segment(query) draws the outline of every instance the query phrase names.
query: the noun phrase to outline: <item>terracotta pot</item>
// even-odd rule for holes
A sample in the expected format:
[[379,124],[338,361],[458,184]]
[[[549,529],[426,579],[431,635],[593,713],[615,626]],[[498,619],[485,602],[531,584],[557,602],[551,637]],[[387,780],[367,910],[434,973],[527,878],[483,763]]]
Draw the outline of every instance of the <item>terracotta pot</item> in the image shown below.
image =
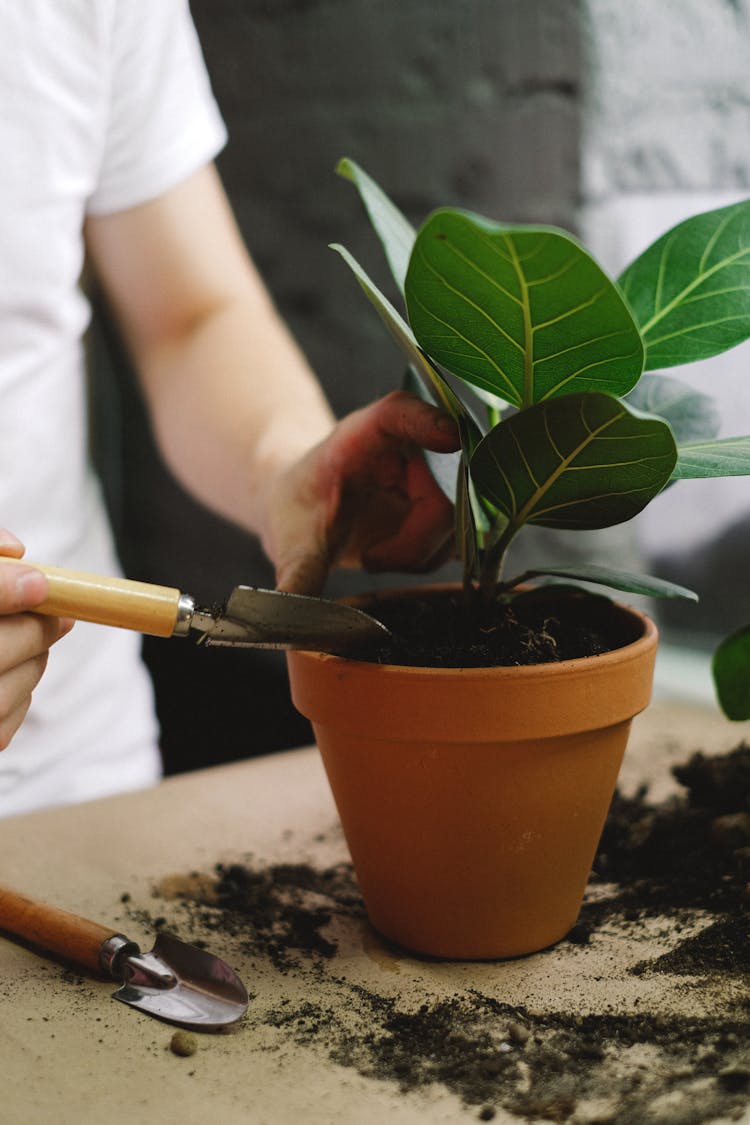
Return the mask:
[[651,620],[634,610],[618,607],[636,640],[604,655],[545,665],[467,669],[431,669],[374,664],[309,652],[288,653],[292,695],[296,707],[311,720],[372,925],[387,938],[415,952],[451,959],[507,958],[539,950],[562,938],[575,923],[617,778],[632,719],[650,700],[658,632]]

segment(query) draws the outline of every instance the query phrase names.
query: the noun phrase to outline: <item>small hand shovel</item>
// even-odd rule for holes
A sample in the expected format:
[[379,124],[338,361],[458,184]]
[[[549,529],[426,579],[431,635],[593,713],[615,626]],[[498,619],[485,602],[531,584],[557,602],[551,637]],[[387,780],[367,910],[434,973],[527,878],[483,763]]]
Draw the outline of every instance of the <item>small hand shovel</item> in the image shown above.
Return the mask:
[[121,627],[156,636],[186,636],[191,629],[199,631],[208,645],[301,649],[340,654],[387,639],[391,634],[385,625],[356,608],[331,600],[245,586],[236,586],[223,607],[210,610],[198,608],[193,598],[176,589],[119,578],[98,576],[0,556],[1,565],[28,565],[44,573],[49,581],[49,597],[34,612]]
[[215,1030],[238,1020],[247,1010],[248,996],[242,981],[228,965],[217,957],[166,934],[159,934],[151,953],[141,953],[139,946],[122,934],[63,910],[32,899],[0,886],[0,929],[46,951],[93,971],[122,981],[122,986],[113,994],[114,998],[168,1022],[201,1030]]

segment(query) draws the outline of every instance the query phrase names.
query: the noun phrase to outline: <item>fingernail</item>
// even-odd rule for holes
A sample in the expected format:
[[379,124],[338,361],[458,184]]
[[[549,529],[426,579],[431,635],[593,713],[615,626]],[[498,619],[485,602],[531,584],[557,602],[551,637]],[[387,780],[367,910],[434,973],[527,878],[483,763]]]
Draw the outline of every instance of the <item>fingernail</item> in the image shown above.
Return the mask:
[[0,531],[0,548],[7,551],[19,551],[22,553],[24,549],[24,544],[11,532],[3,528]]
[[457,424],[454,419],[446,412],[441,412],[436,418],[435,424],[437,429],[446,433],[455,433]]
[[47,587],[46,580],[41,573],[30,570],[19,575],[16,580],[16,589],[19,600],[23,603],[35,604],[44,600],[47,594]]

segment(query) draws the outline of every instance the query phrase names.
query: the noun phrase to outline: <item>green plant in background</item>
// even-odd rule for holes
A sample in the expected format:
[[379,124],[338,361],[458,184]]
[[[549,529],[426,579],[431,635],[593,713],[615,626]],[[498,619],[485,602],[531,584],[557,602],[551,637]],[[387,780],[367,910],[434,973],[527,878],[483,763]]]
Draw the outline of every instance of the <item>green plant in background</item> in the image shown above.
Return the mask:
[[[510,578],[503,573],[508,547],[525,525],[589,531],[630,520],[675,480],[750,474],[750,436],[718,439],[718,415],[710,397],[654,370],[710,358],[750,337],[750,201],[696,215],[665,233],[614,281],[567,232],[552,227],[498,223],[459,209],[443,208],[430,215],[417,232],[367,173],[347,158],[336,169],[356,186],[383,247],[406,312],[402,316],[344,247],[336,245],[409,363],[408,385],[445,408],[458,423],[463,447],[455,459],[429,457],[435,475],[455,505],[457,545],[463,562],[465,592],[480,603],[508,595],[523,581],[538,576],[583,580],[638,594],[696,597],[691,592],[659,579],[595,565],[538,568]],[[726,710],[730,717],[750,717],[750,628],[722,646],[714,666],[721,705],[744,694],[746,713],[738,716],[735,702]]]
[[713,656],[712,667],[713,676],[719,702],[728,718],[738,721],[750,719],[750,626],[744,626],[720,642]]

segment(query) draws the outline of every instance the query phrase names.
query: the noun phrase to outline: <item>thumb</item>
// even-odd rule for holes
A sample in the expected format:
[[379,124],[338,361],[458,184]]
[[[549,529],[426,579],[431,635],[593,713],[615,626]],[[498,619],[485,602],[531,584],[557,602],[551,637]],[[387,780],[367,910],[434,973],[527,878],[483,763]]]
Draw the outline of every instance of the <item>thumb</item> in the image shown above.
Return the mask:
[[389,394],[372,404],[362,412],[362,418],[374,421],[380,432],[398,440],[414,444],[438,452],[451,452],[460,447],[460,437],[457,424],[445,410],[428,403],[407,391],[396,391]]
[[281,561],[276,570],[276,583],[277,589],[290,593],[318,596],[322,593],[330,568],[330,561],[325,553],[309,551],[298,553]]
[[0,528],[0,555],[16,558],[22,557],[25,551],[23,543],[11,532],[4,528]]

